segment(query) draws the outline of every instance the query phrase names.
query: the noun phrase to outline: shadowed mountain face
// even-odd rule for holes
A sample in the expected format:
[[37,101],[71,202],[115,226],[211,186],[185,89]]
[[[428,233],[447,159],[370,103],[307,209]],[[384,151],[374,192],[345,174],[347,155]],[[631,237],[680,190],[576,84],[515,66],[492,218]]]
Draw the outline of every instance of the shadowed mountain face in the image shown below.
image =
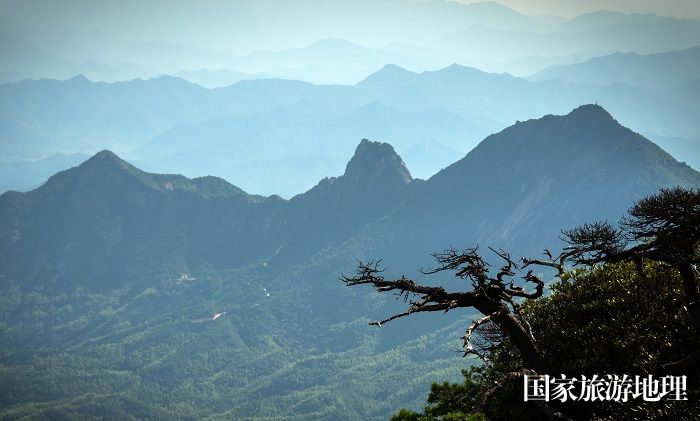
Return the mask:
[[[337,201],[345,204],[360,200],[378,201],[387,199],[386,194],[393,195],[400,195],[405,190],[406,186],[412,182],[412,178],[401,158],[397,155],[392,146],[386,143],[372,142],[364,139],[357,148],[353,157],[348,163],[343,176],[330,182],[336,185]],[[372,197],[367,194],[378,193],[382,195]]]
[[2,238],[8,253],[3,254],[1,265],[13,277],[40,279],[48,272],[51,282],[99,279],[103,287],[110,287],[115,280],[148,278],[156,271],[186,271],[190,264],[205,262],[219,268],[234,268],[265,260],[277,255],[285,246],[293,250],[296,257],[306,257],[326,246],[337,244],[363,224],[385,213],[406,196],[413,181],[401,159],[388,144],[362,140],[342,177],[323,180],[317,187],[291,201],[285,201],[275,196],[268,198],[252,196],[216,177],[203,177],[191,180],[179,175],[163,175],[146,173],[125,162],[109,151],[102,151],[79,166],[53,176],[45,185],[29,193],[10,192],[3,195],[0,207],[3,216]]
[[321,249],[372,238],[372,230],[381,233],[378,252],[392,252],[396,246],[403,253],[420,255],[450,244],[491,244],[526,252],[525,245],[552,246],[560,229],[594,219],[617,219],[632,202],[666,185],[700,186],[699,173],[676,161],[657,146],[616,122],[601,106],[583,105],[565,116],[549,116],[517,124],[487,138],[467,156],[423,183],[413,180],[406,166],[390,145],[362,140],[341,177],[324,179],[313,189],[288,201],[275,197],[252,196],[216,177],[189,179],[181,176],[146,174],[104,150],[78,167],[58,174],[36,191],[3,194],[0,209],[3,214],[2,268],[14,277],[33,278],[42,271],[57,279],[88,279],[99,273],[99,279],[130,279],[156,270],[179,271],[201,264],[232,268],[273,259],[277,262],[307,258]]
[[[429,253],[447,247],[492,246],[510,251],[514,257],[538,255],[544,246],[556,250],[559,229],[599,218],[617,219],[634,200],[667,186],[700,187],[700,174],[675,160],[647,139],[623,127],[600,106],[584,105],[563,116],[552,115],[519,123],[484,139],[471,153],[426,181],[414,180],[390,144],[362,140],[342,176],[324,179],[309,191],[290,200],[250,195],[218,178],[152,174],[141,171],[105,150],[76,167],[54,175],[42,187],[27,193],[8,192],[0,196],[0,292],[11,299],[3,307],[1,367],[23,376],[0,376],[1,388],[26,392],[0,396],[1,406],[21,414],[47,415],[50,407],[79,419],[96,414],[140,414],[145,418],[254,417],[264,408],[271,414],[296,414],[303,418],[384,419],[398,407],[421,405],[426,384],[457,372],[464,362],[449,351],[462,333],[465,313],[451,313],[441,318],[417,318],[377,330],[368,329],[366,317],[383,317],[393,304],[334,282],[339,273],[351,270],[357,259],[382,258],[394,273],[410,273],[423,266]],[[70,378],[71,388],[52,393],[51,381]],[[176,409],[158,402],[187,402]],[[227,313],[213,321],[212,313]]]
[[[79,166],[56,175],[40,188],[25,194],[9,192],[2,199],[3,219],[2,234],[8,253],[3,256],[1,266],[13,277],[27,277],[35,281],[64,284],[93,280],[98,288],[110,288],[115,280],[131,279],[136,280],[153,275],[153,270],[186,268],[185,257],[195,258],[205,252],[210,260],[217,261],[219,248],[227,248],[225,260],[242,264],[258,255],[260,242],[238,248],[216,230],[218,225],[228,222],[219,220],[214,224],[210,218],[222,216],[222,210],[227,209],[241,218],[251,212],[264,215],[266,200],[248,195],[221,179],[207,177],[191,180],[181,176],[144,173],[120,159],[110,151],[102,151]],[[238,227],[235,221],[228,221],[231,230],[237,231],[237,242],[250,237],[266,236],[250,227]],[[235,251],[237,257],[231,258],[228,253]]]
[[395,219],[420,228],[410,231],[409,239],[400,243],[421,241],[427,247],[438,248],[450,244],[481,244],[508,248],[521,253],[541,247],[553,247],[561,230],[587,221],[603,219],[617,220],[633,202],[665,186],[699,186],[700,174],[684,164],[679,163],[657,146],[640,135],[622,126],[602,107],[595,105],[584,105],[563,116],[549,116],[520,123],[488,137],[463,159],[432,177],[413,198],[404,205],[405,211]]
[[[339,177],[326,178],[309,191],[292,199],[292,203],[299,207],[303,213],[313,214],[315,210],[327,212],[329,216],[347,213],[349,215],[370,215],[381,209],[387,212],[400,200],[406,197],[411,187],[417,185],[401,158],[396,153],[390,144],[378,142],[373,142],[363,139],[357,148],[354,155],[347,165],[344,174]],[[361,208],[356,205],[362,203]]]
[[288,229],[289,234],[284,240],[284,248],[276,259],[307,259],[311,252],[316,252],[327,247],[335,248],[359,233],[364,226],[388,214],[400,203],[410,196],[420,184],[422,180],[414,180],[402,160],[390,144],[370,141],[364,139],[358,146],[343,175],[339,177],[326,178],[309,191],[293,198],[289,203],[292,223]]

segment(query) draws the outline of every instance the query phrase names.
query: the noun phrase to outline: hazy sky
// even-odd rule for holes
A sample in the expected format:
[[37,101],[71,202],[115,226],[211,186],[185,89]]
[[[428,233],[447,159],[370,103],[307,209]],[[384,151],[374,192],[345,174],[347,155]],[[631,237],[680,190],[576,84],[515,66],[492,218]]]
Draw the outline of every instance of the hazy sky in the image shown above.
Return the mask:
[[[377,47],[385,42],[398,41],[416,44],[427,36],[436,36],[436,31],[421,33],[426,25],[441,26],[454,33],[464,28],[456,22],[446,22],[451,17],[463,19],[455,13],[439,13],[449,7],[439,0],[434,2],[402,0],[121,0],[117,2],[104,0],[0,0],[0,18],[8,18],[34,26],[37,31],[48,33],[47,38],[61,38],[62,44],[85,44],[86,37],[100,36],[101,47],[111,40],[165,41],[198,46],[213,50],[226,48],[240,53],[263,49],[278,49],[304,45],[325,37],[338,37]],[[588,12],[606,9],[627,12],[651,12],[663,15],[700,18],[700,0],[499,0],[500,3],[525,14],[550,14],[570,17]],[[477,0],[453,0],[476,4]],[[72,40],[68,34],[75,29]],[[495,9],[480,6],[480,10]],[[423,21],[416,21],[418,15]]]
[[[8,39],[4,44],[32,59],[25,59],[37,67],[68,67],[51,59],[50,53],[77,64],[92,62],[139,67],[125,77],[182,70],[234,68],[238,71],[253,73],[262,72],[291,77],[284,69],[318,65],[307,60],[303,65],[292,60],[267,67],[231,64],[230,56],[242,57],[254,52],[305,47],[323,38],[341,39],[378,50],[389,46],[402,54],[422,58],[421,70],[454,62],[493,71],[525,72],[505,65],[521,57],[516,54],[522,52],[528,57],[564,57],[584,52],[589,56],[606,54],[616,51],[645,53],[697,45],[700,40],[645,48],[621,47],[614,49],[605,43],[594,44],[596,48],[548,50],[503,49],[493,53],[490,45],[480,56],[477,51],[487,43],[475,44],[467,60],[465,54],[462,41],[455,41],[455,49],[443,42],[471,27],[479,26],[502,32],[483,37],[495,45],[510,32],[528,33],[523,42],[534,39],[538,45],[550,45],[551,41],[539,42],[536,34],[551,31],[563,22],[556,19],[540,19],[521,15],[557,15],[569,17],[599,10],[652,13],[662,15],[700,18],[700,0],[503,0],[495,2],[460,1],[475,4],[462,5],[456,0],[119,0],[0,0],[0,31],[0,49],[4,32],[32,42],[48,52],[31,50],[28,46]],[[672,29],[659,35],[673,38]],[[432,49],[443,50],[438,58]],[[638,41],[641,34],[628,35]],[[689,32],[680,27],[681,35]],[[263,60],[262,55],[250,59]]]
[[[570,17],[597,10],[610,10],[628,13],[652,13],[669,16],[696,18],[700,18],[700,0],[499,0],[499,2],[523,13],[532,14],[552,14]],[[474,3],[482,0],[459,0],[465,3]]]

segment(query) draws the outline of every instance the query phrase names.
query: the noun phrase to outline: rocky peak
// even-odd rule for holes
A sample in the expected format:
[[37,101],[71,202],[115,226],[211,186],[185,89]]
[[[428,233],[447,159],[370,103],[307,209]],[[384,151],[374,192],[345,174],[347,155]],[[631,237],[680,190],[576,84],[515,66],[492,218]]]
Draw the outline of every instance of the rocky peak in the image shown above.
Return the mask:
[[580,122],[603,123],[617,122],[610,113],[601,106],[597,104],[586,104],[578,107],[571,111],[566,117],[569,119],[573,119]]
[[366,139],[363,139],[356,149],[354,156],[348,163],[343,178],[344,184],[361,187],[380,186],[387,186],[396,187],[408,185],[412,180],[410,173],[403,161],[390,144],[379,142],[373,142]]

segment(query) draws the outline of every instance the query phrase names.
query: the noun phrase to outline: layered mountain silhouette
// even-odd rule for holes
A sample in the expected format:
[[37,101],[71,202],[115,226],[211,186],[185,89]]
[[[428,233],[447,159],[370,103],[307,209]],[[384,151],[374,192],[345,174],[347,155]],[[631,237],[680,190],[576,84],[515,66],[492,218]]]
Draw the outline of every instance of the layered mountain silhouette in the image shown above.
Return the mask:
[[559,57],[576,54],[586,57],[607,55],[619,51],[634,51],[641,54],[661,53],[670,49],[681,50],[696,47],[700,33],[700,26],[697,20],[655,16],[625,15],[618,16],[604,12],[599,14],[589,14],[565,23],[555,30],[535,32],[513,29],[494,29],[480,25],[467,26],[463,31],[432,44],[436,48],[440,48],[467,62],[492,63],[499,60],[507,62],[515,57]]
[[8,249],[0,264],[13,277],[43,278],[42,271],[50,273],[49,280],[101,279],[105,282],[151,276],[154,270],[186,270],[195,262],[205,261],[217,267],[239,267],[271,258],[286,246],[305,257],[325,246],[336,244],[370,220],[384,214],[404,198],[415,183],[401,159],[388,144],[362,140],[343,176],[325,179],[307,193],[287,202],[278,197],[253,196],[216,177],[187,178],[177,175],[163,175],[146,173],[125,162],[110,151],[101,151],[79,166],[55,175],[39,188],[29,193],[8,192],[2,196],[3,238]]
[[[161,10],[163,21],[154,26],[152,22],[134,22],[134,28],[157,28],[170,35],[147,42],[135,35],[137,30],[125,31],[118,26],[110,30],[121,43],[115,48],[99,35],[80,27],[61,28],[66,37],[72,39],[71,48],[47,39],[55,33],[35,22],[33,26],[19,23],[4,15],[1,21],[4,34],[0,34],[0,49],[6,44],[0,70],[0,81],[17,80],[22,77],[63,77],[80,69],[90,73],[87,77],[112,81],[115,74],[123,79],[133,74],[144,77],[156,74],[201,68],[212,70],[226,68],[248,73],[261,71],[281,77],[300,76],[307,80],[328,80],[340,84],[350,76],[354,81],[388,62],[414,63],[424,68],[434,61],[420,53],[417,57],[385,48],[375,49],[357,45],[385,45],[398,39],[417,46],[427,39],[441,38],[456,32],[468,25],[482,24],[495,28],[539,31],[542,25],[551,26],[549,21],[563,19],[551,17],[547,19],[527,16],[494,2],[467,4],[440,1],[410,2],[393,0],[380,4],[337,1],[334,8],[320,9],[310,2],[292,6],[276,0],[264,5],[247,1],[244,10],[237,6],[225,6],[215,14],[202,20],[200,24],[222,35],[192,46],[192,39],[179,38],[179,28],[169,21],[174,16]],[[248,28],[245,33],[229,32],[234,28],[249,25],[249,16],[265,13],[268,19]],[[189,12],[177,12],[194,17],[201,9],[185,7]],[[296,35],[287,37],[269,37],[277,31]],[[353,42],[337,39],[317,39],[324,36],[342,37]],[[252,52],[241,57],[228,50]],[[346,23],[363,21],[361,29]],[[148,7],[148,13],[157,13],[157,8]],[[100,19],[107,25],[109,13]],[[74,61],[64,60],[64,56],[71,57]]]
[[41,187],[28,193],[8,192],[0,197],[1,242],[0,265],[7,276],[39,282],[90,282],[104,285],[147,278],[158,271],[176,273],[204,266],[225,269],[272,262],[279,266],[309,258],[325,249],[359,248],[368,241],[367,253],[418,257],[451,244],[469,245],[480,244],[508,248],[520,253],[556,246],[559,230],[591,220],[618,218],[635,201],[666,186],[700,186],[700,174],[672,158],[652,142],[619,124],[608,112],[598,105],[584,105],[563,116],[547,116],[517,124],[487,138],[465,157],[424,182],[413,179],[405,165],[389,144],[362,140],[341,177],[326,178],[310,190],[289,200],[251,195],[215,176],[190,179],[182,176],[150,174],[133,167],[109,151],[100,152],[81,165],[53,176]]
[[[323,176],[340,173],[358,138],[389,139],[417,177],[428,178],[472,149],[480,139],[513,123],[551,113],[566,113],[578,104],[600,101],[624,124],[639,131],[680,160],[698,168],[692,141],[700,138],[700,126],[696,119],[698,104],[690,89],[660,91],[642,86],[583,84],[552,80],[534,82],[504,74],[489,73],[456,64],[436,71],[415,73],[390,64],[354,86],[314,85],[302,82],[273,79],[243,81],[225,88],[207,89],[174,77],[115,83],[93,83],[81,76],[67,81],[43,80],[0,85],[0,150],[7,161],[37,160],[53,154],[91,153],[108,147],[149,172],[179,172],[191,178],[214,173],[240,186],[244,190],[267,195],[276,193],[288,198],[309,189]],[[434,155],[421,159],[409,152],[427,143],[436,147],[421,149]],[[12,188],[25,190],[46,180],[37,178]],[[12,165],[2,162],[0,167],[10,169]],[[451,156],[440,151],[455,151]]]
[[[337,2],[340,15],[305,4],[292,8],[283,2],[265,8],[265,13],[272,13],[268,27],[264,24],[234,38],[220,37],[228,42],[212,38],[197,46],[170,38],[145,42],[119,27],[113,28],[114,36],[123,37],[121,48],[107,47],[104,38],[80,28],[64,28],[76,44],[71,48],[47,42],[51,29],[21,24],[10,19],[2,19],[4,34],[0,34],[0,48],[4,48],[6,60],[0,64],[0,81],[13,81],[28,77],[68,77],[82,71],[93,80],[122,80],[171,72],[211,85],[222,78],[232,81],[251,73],[341,83],[357,80],[389,62],[421,69],[434,68],[436,64],[457,61],[474,64],[493,70],[523,73],[520,66],[508,62],[515,58],[553,59],[554,63],[562,64],[561,55],[585,57],[619,51],[655,52],[692,47],[698,40],[698,22],[691,19],[675,19],[652,15],[625,14],[605,11],[586,14],[570,19],[554,16],[527,16],[494,2],[462,4],[440,1],[419,2],[391,1],[381,5]],[[278,40],[266,36],[273,30],[283,31],[290,15],[295,16],[295,32],[307,27],[315,27],[317,32]],[[218,23],[223,34],[245,23],[235,10],[227,8],[236,19]],[[406,44],[403,49],[390,45],[379,50],[359,45],[386,45],[399,39]],[[415,47],[426,40],[439,40],[432,49]],[[362,30],[345,26],[345,21],[363,21]],[[230,53],[225,48],[252,52],[241,57]],[[260,13],[259,5],[250,3],[247,13]],[[218,26],[213,16],[204,22],[211,28]],[[221,69],[237,69],[236,73],[221,73]],[[318,40],[319,36],[334,36],[339,38]],[[162,25],[167,25],[166,12]],[[140,23],[153,28],[153,23]]]
[[619,53],[593,58],[577,64],[552,66],[536,73],[529,79],[538,81],[555,79],[577,83],[607,84],[622,83],[630,85],[640,85],[658,89],[671,89],[679,87],[697,80],[700,69],[700,45],[683,51],[675,51],[644,55],[633,53]]
[[468,288],[462,280],[443,272],[427,275],[436,250],[477,246],[488,263],[501,263],[489,247],[506,250],[513,258],[541,256],[545,247],[555,254],[562,245],[560,230],[604,218],[614,223],[637,200],[668,186],[700,187],[700,103],[700,20],[600,11],[572,18],[525,15],[494,2],[336,0],[322,5],[312,0],[239,0],[207,9],[193,1],[163,8],[161,2],[104,3],[99,7],[47,3],[39,15],[30,7],[5,6],[0,21],[0,272],[0,419],[259,419],[387,420],[398,408],[422,409],[427,386],[436,381],[462,382],[461,370],[474,362],[454,352],[475,312],[456,308],[445,314],[419,314],[377,327],[366,323],[405,310],[406,301],[362,287],[348,288],[337,276],[354,272],[359,261],[375,261],[388,279],[400,276],[451,290]]
[[608,112],[598,105],[583,105],[564,116],[548,116],[519,123],[487,138],[461,160],[427,180],[418,192],[396,211],[389,232],[400,233],[394,241],[403,246],[399,254],[407,255],[416,244],[423,248],[440,250],[450,245],[475,245],[504,247],[518,255],[527,255],[545,247],[554,248],[562,245],[558,239],[560,231],[589,221],[607,219],[615,222],[633,202],[665,186],[698,186],[700,174],[686,165],[678,162],[660,148],[642,136],[619,124]]

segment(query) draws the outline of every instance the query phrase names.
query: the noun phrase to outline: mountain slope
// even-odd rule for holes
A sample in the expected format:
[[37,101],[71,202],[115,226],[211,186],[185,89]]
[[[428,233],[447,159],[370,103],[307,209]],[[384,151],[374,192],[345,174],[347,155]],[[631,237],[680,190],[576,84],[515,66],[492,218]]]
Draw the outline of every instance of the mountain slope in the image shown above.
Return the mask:
[[[181,176],[148,174],[104,150],[75,168],[57,174],[40,188],[28,193],[9,192],[0,196],[0,334],[0,389],[13,392],[0,395],[0,417],[81,418],[107,414],[122,419],[128,414],[149,418],[192,419],[249,419],[255,417],[314,419],[384,419],[399,407],[419,408],[427,383],[457,374],[468,363],[453,353],[472,314],[455,311],[441,317],[416,317],[375,329],[367,327],[367,318],[378,319],[403,305],[400,301],[343,286],[336,276],[352,271],[357,259],[384,258],[388,276],[421,276],[416,269],[429,266],[428,253],[448,247],[491,246],[508,250],[515,257],[537,255],[544,246],[556,250],[558,230],[586,221],[619,217],[633,201],[666,185],[700,186],[700,174],[675,160],[648,140],[617,123],[601,106],[584,105],[563,116],[552,115],[519,123],[485,139],[467,156],[426,181],[414,180],[390,144],[361,141],[342,176],[323,180],[313,189],[288,201],[250,195],[220,179],[209,177],[191,180]],[[449,278],[425,280],[448,286]]]
[[387,227],[375,226],[370,229],[391,233],[391,240],[383,246],[388,253],[418,257],[416,248],[420,245],[423,254],[451,245],[469,246],[476,245],[502,247],[511,251],[516,255],[532,253],[547,247],[554,249],[560,244],[558,237],[561,229],[570,228],[587,221],[603,219],[617,220],[633,202],[664,187],[679,185],[690,187],[700,187],[700,173],[677,161],[649,140],[619,124],[606,110],[596,105],[583,105],[564,116],[548,116],[519,123],[487,138],[465,157],[432,177],[386,221]]
[[[556,240],[559,229],[595,218],[615,218],[635,200],[666,185],[699,185],[697,172],[675,160],[653,143],[619,124],[599,105],[583,105],[565,116],[549,116],[517,124],[487,138],[465,157],[422,183],[414,180],[391,145],[362,141],[341,177],[325,179],[311,190],[288,201],[275,197],[252,196],[214,176],[190,180],[185,177],[144,173],[105,150],[76,168],[59,173],[39,189],[25,194],[7,193],[0,202],[3,219],[12,223],[4,224],[2,263],[11,276],[25,278],[45,270],[64,280],[96,273],[106,282],[136,276],[144,250],[153,249],[163,253],[146,259],[163,271],[178,272],[204,263],[217,268],[235,268],[262,261],[308,256],[328,246],[336,247],[355,236],[368,237],[365,228],[385,224],[403,248],[422,243],[420,254],[446,244],[492,242],[519,249],[535,240],[539,246]],[[66,218],[60,225],[52,222]]]
[[[235,251],[240,262],[248,262],[266,248],[261,241],[250,241],[243,247],[234,245],[208,218],[222,216],[224,209],[242,218],[249,212],[264,214],[268,200],[248,195],[218,178],[206,177],[190,180],[182,176],[149,174],[135,168],[107,150],[97,154],[79,166],[56,174],[41,187],[28,193],[8,192],[0,197],[0,213],[3,221],[1,237],[3,253],[0,263],[5,274],[14,278],[36,282],[40,279],[60,289],[68,283],[97,281],[96,289],[108,288],[127,279],[132,282],[151,277],[159,271],[186,271],[188,261],[197,261],[199,254],[206,254],[209,260],[217,261],[221,249],[227,249],[223,258],[235,265],[237,260],[228,254]],[[236,242],[260,236],[254,227],[237,227],[235,221],[230,221],[227,229],[238,233]]]
[[307,192],[291,199],[289,219],[295,222],[289,225],[288,235],[284,241],[284,250],[280,254],[279,259],[302,259],[327,247],[336,248],[348,238],[359,233],[362,227],[389,213],[416,190],[423,180],[413,180],[401,157],[397,155],[392,146],[386,143],[373,142],[363,139],[358,146],[353,157],[348,163],[343,176],[326,178]]
[[[362,317],[382,307],[382,303],[364,301],[337,282],[328,282],[349,265],[329,259],[309,263],[312,253],[339,243],[374,215],[367,209],[341,211],[356,200],[368,199],[375,212],[384,212],[415,183],[391,145],[362,141],[344,176],[324,182],[307,195],[291,201],[250,196],[217,178],[187,179],[181,176],[144,173],[104,150],[78,167],[57,174],[40,188],[29,193],[10,192],[0,196],[0,289],[6,299],[0,300],[0,339],[4,345],[0,357],[0,389],[14,391],[0,397],[0,417],[71,417],[84,419],[98,414],[124,418],[130,415],[151,418],[188,419],[209,417],[247,419],[265,413],[276,417],[308,419],[383,419],[399,405],[419,406],[424,385],[458,372],[459,362],[441,342],[447,331],[428,327],[406,334],[368,329]],[[356,378],[381,378],[358,389]],[[53,378],[71,387],[52,388]],[[406,377],[420,366],[428,372]],[[227,312],[214,322],[212,312]]]
[[[360,143],[343,176],[324,180],[313,189],[289,202],[277,197],[253,196],[217,177],[186,178],[180,175],[162,175],[143,172],[108,151],[102,151],[79,166],[56,174],[38,189],[27,193],[8,192],[0,197],[0,216],[3,221],[0,232],[0,265],[7,276],[34,282],[49,275],[49,285],[59,289],[72,282],[93,282],[98,279],[97,289],[108,288],[120,282],[153,282],[153,277],[166,276],[203,267],[222,269],[238,268],[270,259],[285,247],[293,250],[295,257],[307,257],[324,247],[336,244],[364,224],[386,213],[416,185],[402,161],[390,145],[366,141]],[[368,204],[357,210],[352,204],[362,200]]]

